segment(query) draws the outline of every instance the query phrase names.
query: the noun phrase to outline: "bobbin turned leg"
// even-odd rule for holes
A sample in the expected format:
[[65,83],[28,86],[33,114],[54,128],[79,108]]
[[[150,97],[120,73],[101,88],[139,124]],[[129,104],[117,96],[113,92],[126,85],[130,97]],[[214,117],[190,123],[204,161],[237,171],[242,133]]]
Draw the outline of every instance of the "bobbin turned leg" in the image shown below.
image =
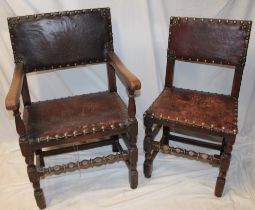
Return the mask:
[[217,197],[221,197],[224,189],[225,181],[227,173],[227,172],[229,168],[231,157],[231,153],[233,145],[235,141],[235,136],[230,136],[225,138],[224,146],[223,151],[221,155],[220,166],[219,173],[216,184],[215,189],[215,194]]
[[40,178],[38,174],[37,173],[36,168],[34,164],[34,154],[32,155],[26,156],[25,158],[27,165],[27,171],[30,182],[32,182],[34,190],[34,194],[37,205],[40,209],[42,209],[46,208],[46,204],[45,199],[43,192],[43,191],[40,187]]
[[146,128],[145,130],[144,147],[145,154],[144,169],[144,174],[146,178],[150,178],[152,173],[153,165],[152,154],[152,150],[151,141],[153,140],[152,137],[152,128],[153,124],[152,120],[148,117],[145,117],[144,120],[144,124]]
[[130,126],[129,133],[130,139],[129,154],[129,177],[130,187],[133,189],[137,188],[138,182],[138,173],[137,168],[138,154],[138,150],[136,145],[137,141],[137,132],[138,134],[137,127],[137,121],[135,120]]
[[27,165],[27,171],[30,182],[33,184],[34,192],[35,199],[38,207],[41,209],[42,209],[46,208],[46,204],[43,192],[41,188],[40,187],[40,178],[38,174],[37,173],[36,168],[34,164],[34,155],[35,155],[32,151],[26,138],[20,138],[19,143],[22,154],[25,158],[25,161]]
[[129,150],[129,178],[130,186],[133,190],[134,189],[137,187],[138,183],[138,175],[137,166],[138,154],[138,150],[136,145],[137,141],[138,125],[137,121],[135,117],[136,113],[136,108],[134,95],[134,91],[129,90],[129,94],[128,111],[129,119],[131,123],[131,124],[129,127],[129,132],[128,130],[130,142],[128,150]]

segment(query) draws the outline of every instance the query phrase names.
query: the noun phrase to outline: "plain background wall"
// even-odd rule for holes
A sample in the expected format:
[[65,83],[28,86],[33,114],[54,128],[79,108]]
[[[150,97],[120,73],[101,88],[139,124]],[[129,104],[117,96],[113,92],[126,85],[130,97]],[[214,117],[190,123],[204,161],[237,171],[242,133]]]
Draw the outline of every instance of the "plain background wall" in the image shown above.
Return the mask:
[[[109,198],[115,206],[128,209],[129,203],[124,199],[130,199],[131,204],[140,209],[153,209],[153,205],[159,209],[169,209],[172,205],[176,209],[191,209],[189,203],[193,205],[198,209],[216,209],[224,206],[230,209],[250,209],[255,208],[255,168],[254,147],[255,125],[254,113],[255,109],[255,71],[254,67],[255,47],[255,35],[253,26],[251,33],[246,65],[244,71],[239,101],[239,115],[238,119],[239,133],[234,150],[234,155],[230,172],[230,180],[227,185],[227,194],[221,202],[212,197],[213,189],[217,174],[217,169],[208,169],[209,165],[191,162],[187,162],[182,159],[171,157],[166,169],[160,161],[167,162],[169,157],[159,156],[154,179],[149,181],[144,179],[142,173],[143,152],[142,145],[144,134],[142,115],[163,88],[164,84],[169,23],[170,16],[189,16],[200,17],[255,20],[255,0],[115,0],[46,0],[42,1],[36,0],[0,0],[0,152],[0,161],[6,164],[1,164],[1,173],[3,178],[0,184],[3,188],[2,195],[2,205],[7,205],[7,195],[16,195],[18,189],[14,187],[27,180],[24,161],[20,158],[13,116],[5,110],[4,99],[7,93],[13,73],[13,58],[6,18],[10,16],[24,15],[38,13],[101,7],[111,7],[114,44],[115,51],[130,70],[138,76],[142,84],[142,88],[136,99],[137,105],[137,115],[139,122],[139,136],[138,140],[139,150],[139,166],[140,173],[139,180],[141,184],[134,194],[128,193],[123,197]],[[33,101],[49,99],[103,90],[107,89],[107,83],[105,67],[101,65],[84,68],[47,73],[32,74],[28,77],[31,96]],[[179,87],[203,90],[224,93],[230,93],[233,71],[219,67],[197,64],[177,62],[174,84]],[[74,195],[69,191],[66,196],[71,196],[71,200],[66,201],[66,197],[57,197],[62,202],[54,201],[48,201],[57,209],[74,202],[78,202],[77,210],[84,205],[91,204],[91,209],[100,209],[105,200],[96,194],[94,198],[103,199],[98,203],[92,205],[88,200],[81,201],[77,199],[78,193]],[[26,184],[30,191],[26,193],[25,209],[35,209],[31,186]],[[126,184],[123,188],[117,188],[116,195],[128,189],[126,171],[124,170],[125,177],[119,180]],[[18,172],[13,170],[13,165],[5,161],[14,158],[20,163]],[[119,93],[123,99],[127,100],[126,91],[118,80],[118,87]],[[165,194],[156,198],[145,190],[159,191]],[[181,202],[182,192],[189,192],[186,197],[189,201],[185,203]],[[191,180],[185,175],[197,167]],[[187,180],[185,185],[171,186],[181,180]],[[10,203],[10,209],[23,209],[17,207],[18,203]],[[57,188],[50,180],[46,187]],[[52,200],[56,194],[46,190]],[[80,193],[87,191],[87,196],[91,196],[86,186]],[[13,197],[22,202],[23,195]],[[98,195],[105,196],[105,191],[98,191]],[[104,181],[98,181],[103,185],[100,189],[105,188]],[[171,183],[167,188],[163,187],[166,182]],[[17,181],[16,185],[12,188],[13,179]],[[171,200],[167,195],[171,195],[176,198]],[[193,188],[198,189],[195,194],[191,189]],[[142,200],[134,200],[134,195]],[[165,205],[158,207],[157,202]],[[174,176],[183,172],[183,176]],[[206,190],[210,190],[208,194],[203,194]],[[111,205],[106,208],[115,209]],[[195,195],[201,195],[202,200]],[[113,166],[108,170],[115,170]],[[202,177],[195,180],[196,176]],[[66,178],[62,178],[63,184]],[[210,183],[205,185],[208,179]],[[182,166],[177,165],[176,161]]]

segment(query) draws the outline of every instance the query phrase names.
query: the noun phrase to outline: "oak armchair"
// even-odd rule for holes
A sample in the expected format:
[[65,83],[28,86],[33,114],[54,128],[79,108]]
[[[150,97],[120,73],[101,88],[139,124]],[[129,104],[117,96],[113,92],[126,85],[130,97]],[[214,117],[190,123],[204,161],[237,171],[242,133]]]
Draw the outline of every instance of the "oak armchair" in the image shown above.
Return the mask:
[[[160,150],[164,153],[184,156],[204,161],[209,161],[211,164],[219,166],[219,173],[215,188],[215,195],[219,197],[222,196],[226,176],[230,163],[232,149],[237,133],[237,117],[238,99],[243,71],[245,64],[252,21],[197,18],[191,18],[171,17],[170,23],[167,58],[167,63],[164,89],[158,97],[144,114],[145,135],[144,144],[145,155],[144,170],[145,177],[150,178],[152,173],[153,161]],[[173,86],[174,68],[176,60],[191,62],[205,63],[209,65],[218,65],[233,66],[234,76],[231,93],[227,95],[178,88]],[[219,150],[219,154],[211,155],[168,145],[170,141],[174,141],[212,149]],[[161,127],[163,127],[163,134],[160,141],[153,141]],[[198,141],[194,136],[202,139]]]
[[[43,192],[40,186],[40,180],[44,177],[111,163],[118,161],[125,161],[129,170],[130,188],[136,188],[138,183],[137,162],[137,127],[135,98],[135,91],[141,88],[140,80],[127,69],[114,52],[112,33],[110,8],[101,8],[41,14],[9,18],[8,22],[14,57],[15,67],[10,89],[6,98],[6,109],[14,112],[17,133],[19,134],[19,143],[22,154],[25,158],[29,180],[33,183],[35,199],[39,208],[44,209],[46,205]],[[84,65],[106,63],[109,87],[108,91],[75,96],[39,102],[31,102],[27,78],[28,73],[38,71],[57,70]],[[112,145],[113,154],[101,157],[48,167],[45,166],[44,157],[73,151],[73,143],[80,150]],[[115,73],[127,88],[129,99],[127,107],[117,93]],[[19,110],[20,104],[20,96],[24,105],[23,118]],[[123,149],[119,141],[119,137],[123,137],[127,149]]]

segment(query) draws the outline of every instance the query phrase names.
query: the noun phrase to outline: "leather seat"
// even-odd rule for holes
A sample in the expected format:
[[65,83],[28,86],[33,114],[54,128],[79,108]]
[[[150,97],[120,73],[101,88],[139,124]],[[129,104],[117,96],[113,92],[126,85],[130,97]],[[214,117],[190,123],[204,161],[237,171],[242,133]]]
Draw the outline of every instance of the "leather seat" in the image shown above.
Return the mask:
[[[48,140],[52,140],[64,137],[70,135],[80,135],[104,131],[113,127],[123,127],[128,125],[128,114],[127,107],[116,92],[102,92],[82,95],[65,98],[32,103],[30,106],[26,106],[24,110],[24,122],[27,128],[31,138],[38,138]],[[103,102],[105,106],[101,106]]]
[[154,102],[146,112],[152,114],[156,118],[161,119],[167,121],[173,121],[178,124],[183,125],[200,127],[217,132],[221,132],[228,133],[232,134],[237,132],[237,121],[236,117],[237,113],[237,99],[231,96],[221,95],[222,94],[208,93],[204,92],[178,88],[165,88]]

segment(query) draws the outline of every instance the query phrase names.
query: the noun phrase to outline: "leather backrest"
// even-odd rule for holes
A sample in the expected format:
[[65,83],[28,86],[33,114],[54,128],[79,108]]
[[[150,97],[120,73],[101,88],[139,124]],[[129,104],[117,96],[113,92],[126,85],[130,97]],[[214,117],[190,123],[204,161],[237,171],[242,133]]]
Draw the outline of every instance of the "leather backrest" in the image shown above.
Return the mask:
[[113,51],[112,36],[111,17],[109,8],[102,8],[98,9],[93,9],[70,11],[32,15],[8,18],[8,22],[12,45],[15,63],[24,63],[24,68],[27,73],[39,70],[43,70],[67,67],[72,66],[104,62],[106,61],[106,51]]
[[189,18],[171,17],[170,24],[168,54],[168,58],[173,57],[180,60],[192,61],[208,63],[213,63],[236,66],[239,65],[243,66],[245,62],[247,51],[252,21],[214,19],[196,18]]

